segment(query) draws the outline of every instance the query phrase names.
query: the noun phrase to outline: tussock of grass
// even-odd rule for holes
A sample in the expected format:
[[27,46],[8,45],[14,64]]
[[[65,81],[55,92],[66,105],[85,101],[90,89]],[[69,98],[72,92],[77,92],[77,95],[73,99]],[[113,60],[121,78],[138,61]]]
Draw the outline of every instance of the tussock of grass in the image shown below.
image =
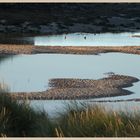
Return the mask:
[[100,106],[92,106],[87,109],[84,107],[86,109],[74,109],[70,110],[66,113],[60,116],[58,126],[58,131],[59,135],[65,136],[68,137],[136,137],[140,136],[140,113],[138,112],[134,114],[129,113],[108,111],[104,108]]
[[70,105],[66,106],[66,112],[58,116],[55,120],[51,120],[44,111],[36,111],[32,109],[29,105],[24,102],[19,102],[15,100],[12,100],[12,98],[4,93],[5,94],[0,94],[0,136],[3,137],[7,136],[14,137],[140,137],[140,112],[138,111],[134,113],[124,112],[120,112],[122,111],[117,112],[109,111],[104,108],[100,106],[88,106],[83,104],[79,107],[77,103],[75,102]]
[[11,99],[12,98],[4,94],[0,94],[0,134],[2,135],[18,137],[19,136],[26,136],[24,137],[31,136],[50,136],[53,134],[53,130],[49,120],[47,114],[43,112],[37,112],[35,111],[26,104],[23,102],[24,103],[20,103],[16,101]]

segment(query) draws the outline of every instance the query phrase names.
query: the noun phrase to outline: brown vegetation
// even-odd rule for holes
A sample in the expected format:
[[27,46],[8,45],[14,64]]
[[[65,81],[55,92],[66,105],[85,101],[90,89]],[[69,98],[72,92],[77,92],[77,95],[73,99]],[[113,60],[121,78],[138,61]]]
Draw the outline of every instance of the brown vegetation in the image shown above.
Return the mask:
[[51,53],[68,54],[97,54],[101,53],[118,52],[133,54],[137,54],[140,55],[140,47],[138,46],[128,46],[116,47],[118,46],[111,47],[101,46],[95,47],[91,47],[87,46],[83,47],[65,46],[42,46],[26,45],[12,45],[6,44],[8,45],[1,44],[0,47],[0,54],[30,54],[47,53]]
[[2,55],[6,55],[21,54],[31,54],[33,50],[34,46],[30,45],[16,45],[4,44],[0,44],[0,54]]

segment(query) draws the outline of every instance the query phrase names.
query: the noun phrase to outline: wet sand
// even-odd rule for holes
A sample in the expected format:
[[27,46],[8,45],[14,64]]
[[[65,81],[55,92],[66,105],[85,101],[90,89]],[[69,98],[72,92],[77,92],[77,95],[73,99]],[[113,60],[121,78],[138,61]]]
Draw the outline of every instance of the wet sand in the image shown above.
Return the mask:
[[110,97],[117,96],[128,95],[133,94],[133,92],[123,89],[124,87],[128,87],[133,86],[133,82],[138,82],[140,80],[134,77],[122,75],[111,75],[106,78],[98,79],[99,80],[83,79],[51,79],[49,82],[49,84],[51,88],[45,91],[39,92],[31,92],[27,93],[23,92],[17,93],[10,93],[10,97],[11,95],[14,99],[23,100],[21,99],[38,100],[51,100],[49,99],[60,100],[83,99],[99,98],[104,97]]
[[66,54],[86,54],[93,55],[91,54],[97,55],[101,53],[117,52],[124,53],[132,54],[136,54],[140,55],[140,46],[125,46],[119,47],[115,46],[111,47],[102,46],[94,47],[84,46],[86,47],[81,46],[83,47],[65,46],[43,46],[25,45],[14,45],[4,44],[0,44],[0,54],[3,55],[26,54],[31,54],[48,53]]

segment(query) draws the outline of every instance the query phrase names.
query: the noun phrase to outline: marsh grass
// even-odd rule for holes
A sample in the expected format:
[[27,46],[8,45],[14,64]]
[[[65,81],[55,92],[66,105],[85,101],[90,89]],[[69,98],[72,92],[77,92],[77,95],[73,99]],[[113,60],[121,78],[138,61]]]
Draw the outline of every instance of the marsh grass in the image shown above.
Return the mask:
[[1,83],[0,84],[0,93],[3,93],[11,91],[10,90],[9,86],[5,83],[3,82]]
[[20,102],[11,98],[9,94],[1,93],[0,96],[0,136],[3,137],[140,137],[140,113],[138,110],[132,113],[129,112],[129,110],[125,112],[123,111],[117,111],[115,112],[110,110],[110,111],[99,105],[90,106],[87,104],[80,104],[75,101],[70,104],[66,104],[66,107],[64,113],[59,113],[55,119],[50,119],[45,111],[37,111],[32,108],[24,101]]
[[68,110],[68,112],[64,114],[61,115],[58,122],[58,132],[59,136],[72,137],[136,137],[140,136],[140,112],[138,111],[133,114],[131,113],[121,111],[117,112],[111,111],[107,111],[103,106],[99,106],[95,105],[96,106],[90,106],[86,108],[84,105],[84,109],[74,109]]
[[37,112],[32,109],[28,104],[25,104],[25,102],[19,103],[18,101],[14,100],[9,96],[5,94],[0,94],[0,132],[1,136],[5,136],[16,137],[23,136],[21,137],[36,136],[49,136],[53,135],[53,131],[52,126],[49,119],[48,118],[47,114],[44,112],[39,111]]

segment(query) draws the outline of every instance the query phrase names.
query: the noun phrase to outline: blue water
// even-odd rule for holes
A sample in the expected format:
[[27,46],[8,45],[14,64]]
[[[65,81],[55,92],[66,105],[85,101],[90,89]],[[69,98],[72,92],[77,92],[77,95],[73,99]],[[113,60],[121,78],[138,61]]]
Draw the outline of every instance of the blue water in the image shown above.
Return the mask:
[[94,34],[88,33],[74,33],[68,34],[56,35],[38,36],[34,38],[34,45],[39,46],[37,45],[46,46],[140,46],[140,38],[136,37],[131,37],[134,35],[139,35],[139,33],[129,33],[125,32],[127,33],[120,33],[116,34],[110,33]]

